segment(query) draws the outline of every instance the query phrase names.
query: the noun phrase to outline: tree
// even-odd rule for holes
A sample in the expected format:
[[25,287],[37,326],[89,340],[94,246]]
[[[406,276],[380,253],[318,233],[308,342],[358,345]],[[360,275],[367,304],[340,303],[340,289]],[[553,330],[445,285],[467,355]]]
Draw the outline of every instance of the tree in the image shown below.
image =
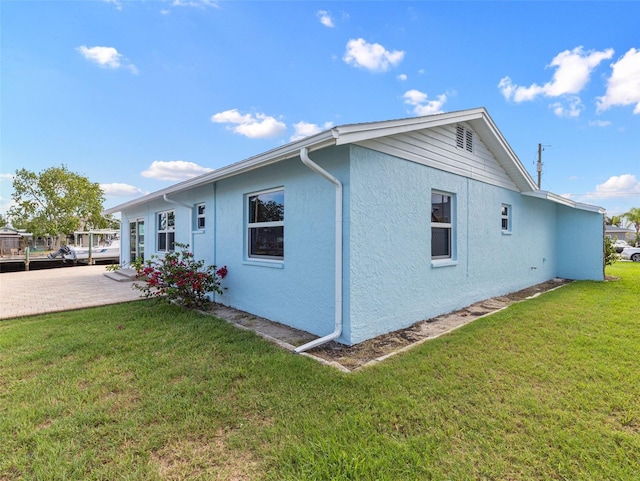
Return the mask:
[[623,220],[621,216],[617,216],[613,215],[615,216],[607,217],[605,218],[606,224],[611,226],[620,227],[621,225]]
[[636,207],[632,207],[628,212],[621,215],[621,217],[627,220],[627,226],[633,226],[636,231],[636,245],[640,240],[640,208]]
[[0,228],[8,225],[8,220],[4,215],[0,213]]
[[614,241],[609,237],[604,237],[604,265],[607,266],[611,265],[617,261],[619,257],[616,250],[614,245]]
[[70,171],[64,164],[59,167],[51,167],[37,174],[24,169],[17,170],[13,182],[13,195],[14,205],[9,209],[8,214],[14,227],[26,229],[37,236],[51,236],[54,240],[54,248],[58,246],[58,240],[61,235],[66,235],[82,228],[99,228],[106,227],[107,221],[102,215],[104,194],[98,183],[92,183],[85,177]]

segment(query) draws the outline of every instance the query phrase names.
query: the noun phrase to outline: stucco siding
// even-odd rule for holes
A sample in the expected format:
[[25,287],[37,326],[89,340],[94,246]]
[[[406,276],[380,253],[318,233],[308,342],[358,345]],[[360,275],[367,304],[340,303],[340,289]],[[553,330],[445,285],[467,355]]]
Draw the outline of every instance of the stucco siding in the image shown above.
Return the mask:
[[[335,298],[334,285],[335,189],[329,182],[303,165],[299,159],[292,159],[218,182],[216,188],[216,237],[215,254],[218,265],[227,265],[229,273],[223,284],[229,289],[215,300],[224,304],[319,335],[324,335],[333,331]],[[284,187],[285,208],[284,235],[284,260],[280,262],[268,262],[249,258],[247,254],[246,194],[279,187]],[[312,153],[311,158],[345,183],[348,191],[348,173],[345,148]]]
[[[351,201],[350,328],[348,342],[352,344],[380,334],[408,326],[416,322],[460,308],[486,298],[507,293],[550,279],[556,275],[555,236],[556,209],[553,203],[524,197],[516,192],[362,148],[353,147],[351,163]],[[444,266],[431,260],[431,230],[430,215],[432,190],[448,192],[454,195],[454,232],[452,261]],[[501,227],[501,207],[503,203],[512,207],[512,229],[510,234],[504,234]]]
[[[206,248],[207,239],[213,239],[213,229],[206,229],[200,234],[192,236],[193,219],[191,209],[159,199],[132,209],[125,210],[122,214],[121,258],[125,265],[129,263],[130,248],[129,227],[129,222],[143,218],[145,231],[144,236],[144,259],[150,259],[152,255],[163,256],[164,252],[158,251],[157,226],[157,213],[173,210],[175,214],[175,242],[189,245],[189,250],[193,251],[196,258],[210,262],[213,258]],[[213,203],[213,197],[210,186],[204,186],[187,193],[176,194],[169,197],[173,200],[193,206],[197,203],[204,202],[208,205]]]
[[[343,232],[343,335],[337,340],[351,345],[496,295],[508,293],[556,277],[579,279],[601,279],[602,244],[601,215],[564,206],[547,200],[523,195],[514,190],[352,144],[313,152],[310,158],[342,181],[344,187]],[[164,254],[157,250],[157,212],[174,209],[176,218],[175,241],[191,245],[196,259],[203,259],[207,265],[227,266],[229,273],[223,284],[228,289],[214,301],[322,336],[331,333],[334,327],[335,285],[334,281],[335,191],[333,185],[294,158],[172,195],[169,199],[190,206],[206,203],[206,228],[194,231],[194,213],[190,208],[158,199],[123,212],[122,260],[128,261],[129,251],[128,222],[142,217],[145,221],[145,257]],[[249,258],[247,250],[247,195],[275,188],[285,189],[284,261],[273,262]],[[431,193],[435,190],[453,195],[453,238],[451,259],[444,262],[431,259]],[[510,207],[509,231],[501,229],[501,205]],[[492,154],[476,145],[476,153],[485,157]],[[494,165],[489,158],[480,161],[486,165]]]
[[558,276],[579,280],[604,280],[604,258],[603,245],[604,239],[603,214],[573,209],[558,205],[558,221],[556,237],[556,244],[559,255]]

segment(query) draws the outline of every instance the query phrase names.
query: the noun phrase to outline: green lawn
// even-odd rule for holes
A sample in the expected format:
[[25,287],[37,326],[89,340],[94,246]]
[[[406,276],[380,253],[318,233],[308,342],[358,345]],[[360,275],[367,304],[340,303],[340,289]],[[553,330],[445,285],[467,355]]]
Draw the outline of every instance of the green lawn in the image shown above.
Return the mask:
[[606,272],[621,279],[610,283],[577,282],[489,316],[373,367],[349,375],[273,346],[252,333],[239,330],[221,321],[153,301],[146,301],[0,322],[0,480],[263,480],[638,480],[640,471],[640,269],[639,263],[617,263]]

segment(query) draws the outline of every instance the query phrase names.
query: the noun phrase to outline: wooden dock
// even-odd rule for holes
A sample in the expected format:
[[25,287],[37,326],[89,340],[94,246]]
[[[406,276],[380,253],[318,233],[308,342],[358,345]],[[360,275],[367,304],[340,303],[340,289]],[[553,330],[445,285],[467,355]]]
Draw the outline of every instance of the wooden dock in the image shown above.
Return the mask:
[[[0,258],[0,273],[9,272],[13,272],[66,267],[71,267],[75,265],[85,265],[89,264],[87,259],[76,260],[50,259],[45,256],[37,256],[31,255],[28,260],[25,255],[16,255],[9,257],[4,257]],[[116,257],[112,258],[108,258],[92,259],[92,265],[106,265],[119,263],[119,258]]]

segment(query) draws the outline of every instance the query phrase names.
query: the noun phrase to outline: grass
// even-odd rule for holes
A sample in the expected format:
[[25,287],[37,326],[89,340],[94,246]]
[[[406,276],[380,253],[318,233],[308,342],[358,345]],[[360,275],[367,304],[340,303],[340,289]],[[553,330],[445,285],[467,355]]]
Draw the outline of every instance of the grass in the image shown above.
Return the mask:
[[216,319],[150,301],[4,321],[0,323],[0,481],[9,480],[409,480],[520,480],[543,479],[576,480],[636,480],[640,471],[640,263],[617,263],[606,272],[621,279],[610,283],[577,282],[482,319],[374,367],[349,375],[270,345],[250,332],[240,331]]

